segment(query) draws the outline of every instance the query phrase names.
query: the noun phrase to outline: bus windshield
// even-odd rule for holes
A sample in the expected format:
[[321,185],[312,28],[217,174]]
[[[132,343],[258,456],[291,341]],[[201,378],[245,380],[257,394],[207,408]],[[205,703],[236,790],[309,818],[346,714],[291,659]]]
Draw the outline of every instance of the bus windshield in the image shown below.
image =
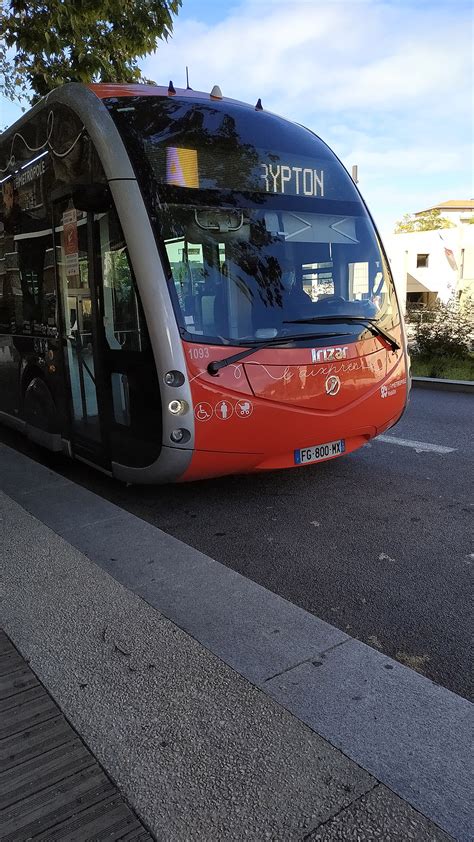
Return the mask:
[[[159,98],[136,97],[106,101],[125,142],[161,243],[177,318],[184,337],[213,343],[240,344],[306,332],[314,336],[315,326],[310,321],[318,316],[337,317],[349,316],[376,319],[388,325],[399,319],[392,281],[370,218],[347,172],[323,142],[307,130],[269,114],[257,113],[243,106]],[[332,321],[317,326],[321,335],[335,332]],[[345,323],[342,331],[360,335],[361,325]]]
[[[317,316],[358,316],[368,318],[379,318],[392,308],[383,263],[367,218],[347,215],[323,214],[302,210],[281,210],[274,203],[261,209],[241,206],[230,209],[192,205],[166,204],[160,212],[160,224],[175,288],[181,326],[189,333],[205,336],[207,340],[240,342],[304,332],[307,326],[289,327],[292,321],[308,319],[307,332],[315,333],[309,322]],[[322,333],[335,329],[329,324],[321,328]]]

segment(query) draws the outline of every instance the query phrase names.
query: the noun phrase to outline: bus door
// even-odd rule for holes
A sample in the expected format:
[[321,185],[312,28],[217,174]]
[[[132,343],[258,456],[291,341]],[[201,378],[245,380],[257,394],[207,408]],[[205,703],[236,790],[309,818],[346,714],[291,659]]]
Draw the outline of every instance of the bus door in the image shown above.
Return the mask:
[[106,211],[97,211],[93,217],[94,252],[96,256],[95,276],[98,280],[103,332],[103,346],[102,363],[110,398],[110,411],[108,415],[108,433],[112,462],[138,467],[150,464],[157,458],[161,449],[161,430],[162,424],[160,392],[153,355],[126,244],[116,210],[110,206]]
[[105,340],[103,320],[100,314],[101,302],[94,269],[96,261],[93,233],[93,214],[76,209],[72,197],[67,196],[55,202],[53,207],[61,333],[64,348],[66,376],[67,382],[65,387],[70,396],[71,439],[75,454],[102,467],[109,468],[110,460],[107,432],[111,401],[110,390],[103,373],[103,351]]

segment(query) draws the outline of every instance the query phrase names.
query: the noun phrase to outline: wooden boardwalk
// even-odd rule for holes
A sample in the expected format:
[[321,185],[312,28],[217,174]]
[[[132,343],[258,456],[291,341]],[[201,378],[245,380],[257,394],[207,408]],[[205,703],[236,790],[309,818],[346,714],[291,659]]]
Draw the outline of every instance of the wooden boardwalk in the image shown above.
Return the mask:
[[153,838],[138,820],[93,756],[61,713],[59,709],[4,632],[0,630],[0,842],[25,842],[31,840],[82,842],[149,840]]

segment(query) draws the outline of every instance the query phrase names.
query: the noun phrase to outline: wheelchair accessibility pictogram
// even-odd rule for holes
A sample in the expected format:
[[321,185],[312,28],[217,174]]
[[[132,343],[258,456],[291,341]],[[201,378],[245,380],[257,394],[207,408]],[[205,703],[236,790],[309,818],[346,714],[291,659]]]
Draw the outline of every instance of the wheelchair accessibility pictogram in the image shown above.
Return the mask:
[[195,420],[204,422],[211,419],[213,414],[213,409],[210,403],[202,402],[196,405],[194,412]]

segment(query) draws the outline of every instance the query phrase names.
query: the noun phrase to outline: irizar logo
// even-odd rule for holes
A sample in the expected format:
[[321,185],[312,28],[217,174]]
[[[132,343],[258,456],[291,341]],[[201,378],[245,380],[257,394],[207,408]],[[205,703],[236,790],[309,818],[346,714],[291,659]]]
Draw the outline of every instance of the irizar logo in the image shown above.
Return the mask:
[[341,386],[341,382],[338,376],[331,376],[326,379],[325,387],[327,395],[334,396],[338,394],[340,390]]
[[311,352],[312,354],[312,362],[338,361],[337,360],[347,359],[348,345],[343,347],[336,347],[321,349],[317,349],[313,348]]

